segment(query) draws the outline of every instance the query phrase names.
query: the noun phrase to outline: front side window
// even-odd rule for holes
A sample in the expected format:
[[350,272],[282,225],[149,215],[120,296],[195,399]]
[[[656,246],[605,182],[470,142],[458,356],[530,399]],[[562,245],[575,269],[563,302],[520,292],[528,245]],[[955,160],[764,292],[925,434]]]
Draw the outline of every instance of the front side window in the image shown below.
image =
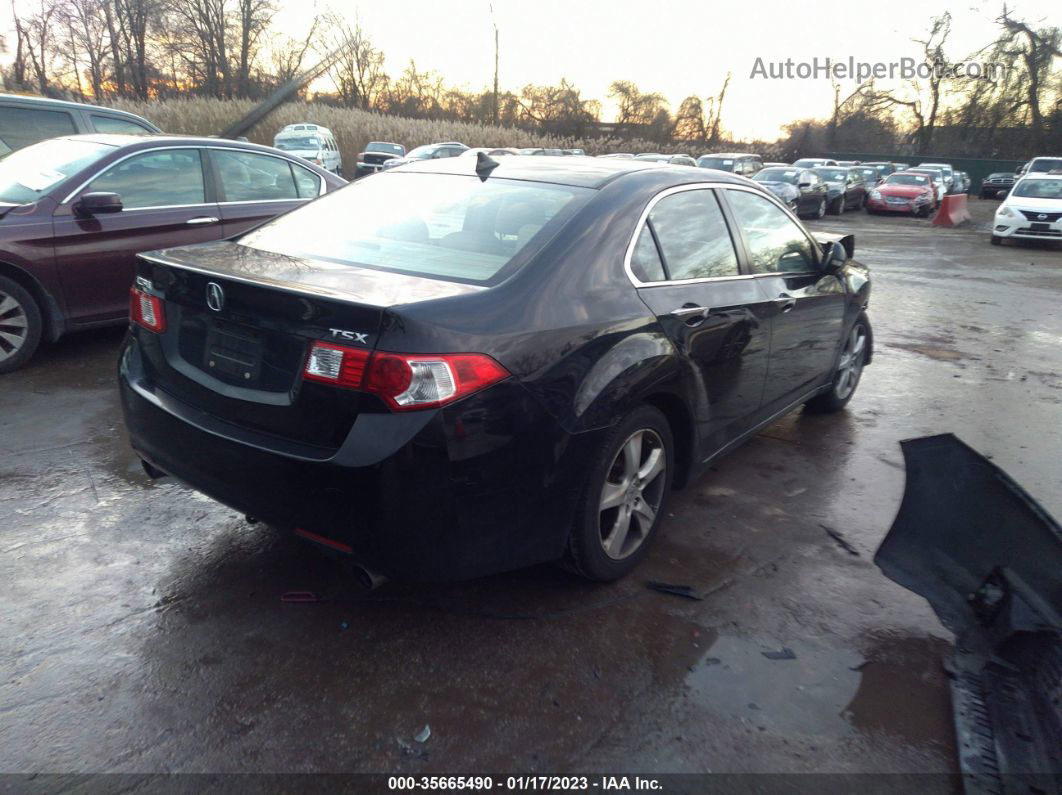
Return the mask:
[[65,111],[7,106],[0,106],[0,140],[11,150],[16,150],[44,140],[61,136],[75,134],[77,131],[71,114]]
[[205,203],[205,191],[200,151],[196,149],[174,149],[148,152],[130,157],[104,172],[89,184],[83,192],[112,192],[121,195],[124,209],[130,209],[201,204]]
[[283,216],[245,235],[238,242],[242,246],[291,256],[312,258],[351,266],[406,273],[454,281],[487,284],[505,277],[517,255],[530,254],[595,193],[592,189],[503,179],[480,180],[474,176],[408,173],[396,170],[374,179],[361,180]]
[[753,273],[813,272],[817,270],[817,257],[812,243],[805,233],[782,209],[766,198],[746,191],[727,190],[727,198],[738,224],[745,234],[748,243]]
[[140,124],[121,118],[92,114],[90,117],[95,131],[100,133],[111,134],[128,134],[143,135],[153,133],[148,128]]
[[292,171],[288,161],[262,154],[247,152],[213,150],[210,155],[217,167],[217,172],[220,178],[222,195],[225,201],[232,202],[293,200],[299,197]]
[[732,276],[738,275],[738,265],[732,239],[713,190],[702,189],[684,191],[664,197],[654,206],[649,216],[663,255],[665,269],[670,280],[680,280]]

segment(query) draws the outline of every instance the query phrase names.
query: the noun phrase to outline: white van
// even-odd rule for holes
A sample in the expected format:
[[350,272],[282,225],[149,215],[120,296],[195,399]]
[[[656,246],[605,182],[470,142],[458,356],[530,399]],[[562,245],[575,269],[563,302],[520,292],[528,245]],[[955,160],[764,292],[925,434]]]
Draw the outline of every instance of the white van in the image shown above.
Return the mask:
[[328,128],[312,123],[289,124],[276,134],[274,141],[275,147],[307,160],[338,175],[342,176],[342,158],[335,137]]

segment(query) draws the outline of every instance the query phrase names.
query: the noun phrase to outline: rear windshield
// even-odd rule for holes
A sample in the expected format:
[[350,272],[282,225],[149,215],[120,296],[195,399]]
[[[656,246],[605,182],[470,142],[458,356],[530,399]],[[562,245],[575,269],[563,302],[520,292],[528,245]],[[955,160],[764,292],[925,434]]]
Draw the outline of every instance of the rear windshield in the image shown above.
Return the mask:
[[24,204],[33,202],[71,176],[76,174],[115,149],[113,146],[85,140],[52,139],[29,146],[9,154],[0,161],[0,202]]
[[515,267],[544,242],[594,194],[593,189],[501,179],[482,181],[474,176],[389,172],[384,176],[355,183],[285,215],[247,234],[237,242],[246,247],[292,256],[311,258],[386,271],[393,271],[446,280],[480,284],[500,281]]

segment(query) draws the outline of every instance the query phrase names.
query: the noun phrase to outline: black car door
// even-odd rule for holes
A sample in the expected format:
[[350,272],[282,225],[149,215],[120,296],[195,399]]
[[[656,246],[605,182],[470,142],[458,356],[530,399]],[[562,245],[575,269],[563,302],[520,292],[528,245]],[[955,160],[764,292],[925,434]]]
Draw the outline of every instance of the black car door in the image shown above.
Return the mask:
[[775,413],[802,397],[832,375],[840,345],[846,304],[844,286],[839,277],[823,272],[819,262],[819,248],[798,222],[775,202],[758,192],[734,187],[723,190],[723,196],[743,236],[755,282],[770,307],[771,330],[770,359],[763,401],[765,413]]
[[317,174],[284,158],[242,149],[226,149],[218,147],[206,150],[213,167],[218,190],[219,206],[226,237],[239,234],[311,200],[319,195],[323,188],[322,178]]
[[754,279],[741,272],[731,229],[714,190],[699,185],[666,190],[655,198],[629,255],[629,269],[642,300],[648,305],[689,366],[695,386],[693,400],[703,459],[749,428],[760,406],[767,369],[771,305],[758,290]]

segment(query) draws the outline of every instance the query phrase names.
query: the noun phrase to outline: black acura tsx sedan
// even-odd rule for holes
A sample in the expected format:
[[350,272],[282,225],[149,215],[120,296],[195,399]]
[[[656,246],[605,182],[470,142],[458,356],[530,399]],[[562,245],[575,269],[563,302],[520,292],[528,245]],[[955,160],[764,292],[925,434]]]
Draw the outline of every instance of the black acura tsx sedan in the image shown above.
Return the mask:
[[594,581],[614,580],[631,570],[645,554],[666,513],[668,494],[697,475],[706,464],[793,408],[838,412],[850,400],[872,352],[868,270],[852,260],[853,238],[811,235],[777,199],[750,180],[724,172],[630,160],[479,157],[412,164],[365,178],[234,239],[143,254],[131,295],[131,325],[119,362],[122,405],[133,446],[151,475],[169,474],[223,503],[344,555],[366,576],[456,580],[557,559]]

